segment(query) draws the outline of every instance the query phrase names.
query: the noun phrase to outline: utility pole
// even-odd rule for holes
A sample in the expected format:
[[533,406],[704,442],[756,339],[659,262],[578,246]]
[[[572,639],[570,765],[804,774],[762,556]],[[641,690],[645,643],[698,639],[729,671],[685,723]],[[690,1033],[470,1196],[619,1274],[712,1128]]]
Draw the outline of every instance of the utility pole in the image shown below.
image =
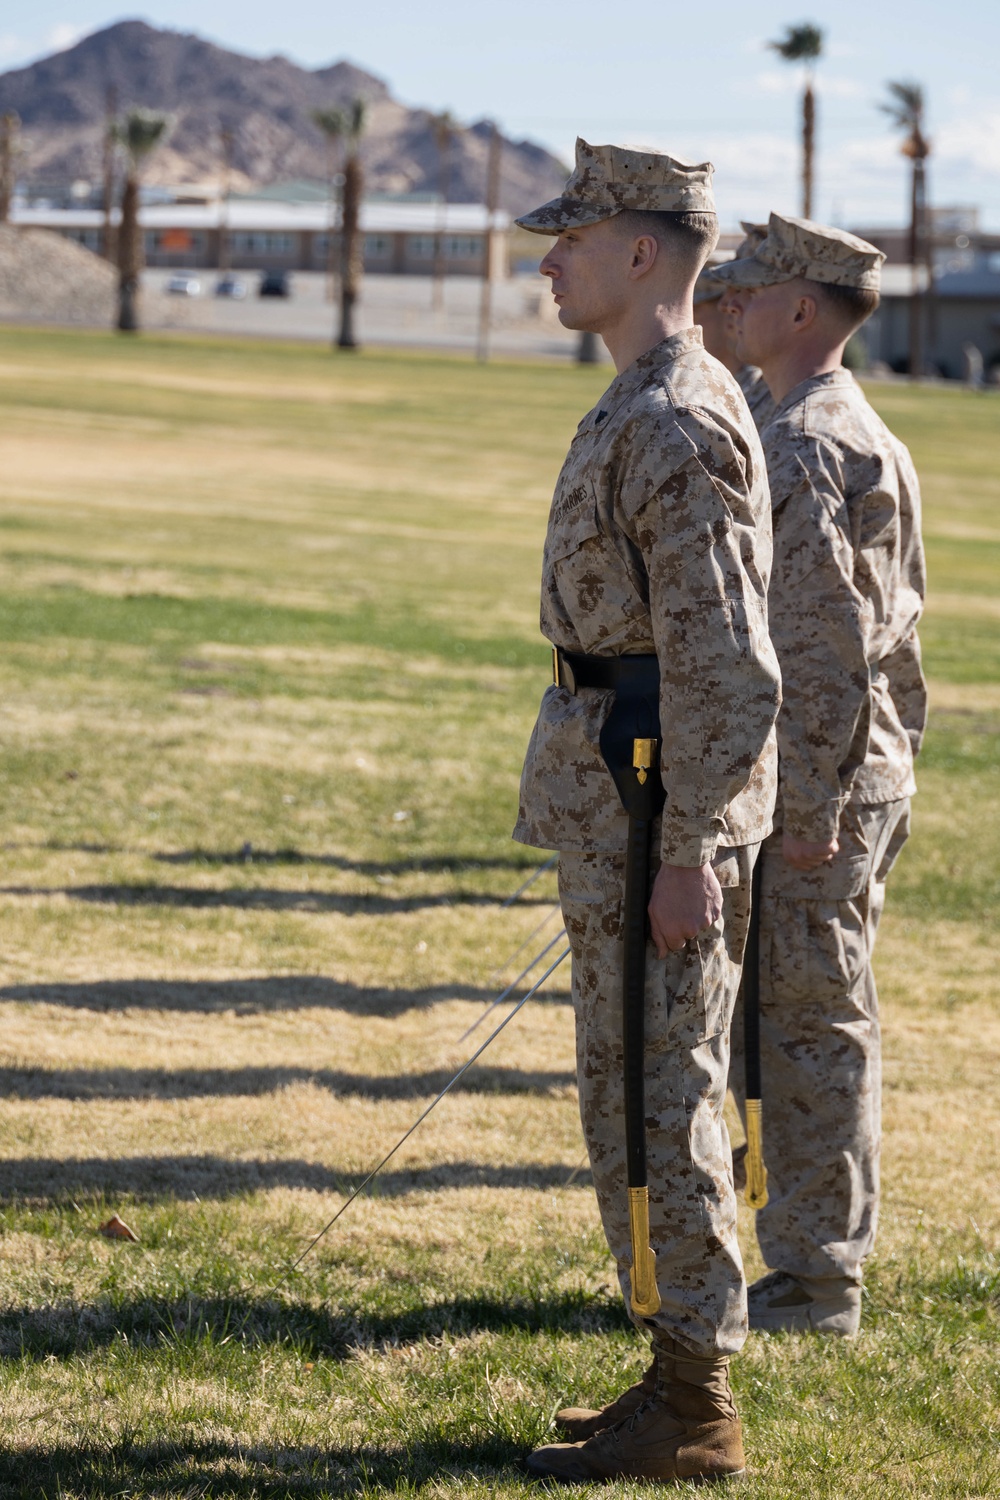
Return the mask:
[[498,204],[502,137],[493,121],[488,146],[486,188],[486,223],[483,256],[483,271],[480,306],[477,357],[482,363],[489,359],[489,342],[492,307],[492,287],[495,271],[495,256],[494,252],[495,218]]
[[102,255],[108,262],[115,263],[117,259],[117,237],[112,220],[114,197],[116,153],[116,137],[115,133],[118,104],[117,89],[112,85],[106,90],[106,115],[103,148],[103,170],[102,203],[103,212]]
[[455,131],[455,123],[449,111],[445,111],[440,115],[432,118],[432,124],[438,152],[439,189],[433,250],[432,295],[432,307],[439,312],[443,307],[444,249],[444,232],[446,228],[452,141]]
[[18,152],[18,132],[21,118],[14,112],[9,112],[0,117],[0,223],[8,222],[15,183],[16,171],[15,165]]

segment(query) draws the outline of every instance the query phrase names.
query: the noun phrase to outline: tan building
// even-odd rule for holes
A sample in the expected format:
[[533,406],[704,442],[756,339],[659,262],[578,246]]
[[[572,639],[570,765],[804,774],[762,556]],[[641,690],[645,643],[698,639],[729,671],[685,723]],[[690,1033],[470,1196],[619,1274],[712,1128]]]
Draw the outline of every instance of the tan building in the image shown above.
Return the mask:
[[[147,265],[174,268],[215,268],[227,262],[234,270],[277,269],[300,271],[325,271],[330,259],[331,211],[325,201],[294,202],[262,197],[209,202],[175,202],[144,205],[140,211]],[[495,275],[509,275],[508,234],[509,216],[499,211],[490,216],[483,205],[371,199],[361,206],[364,268],[368,273],[432,274],[438,257],[446,275],[482,275],[488,233],[493,237]],[[15,206],[10,217],[14,224],[48,229],[99,253],[102,244],[103,216],[99,209],[34,206]],[[334,256],[339,247],[334,230]]]

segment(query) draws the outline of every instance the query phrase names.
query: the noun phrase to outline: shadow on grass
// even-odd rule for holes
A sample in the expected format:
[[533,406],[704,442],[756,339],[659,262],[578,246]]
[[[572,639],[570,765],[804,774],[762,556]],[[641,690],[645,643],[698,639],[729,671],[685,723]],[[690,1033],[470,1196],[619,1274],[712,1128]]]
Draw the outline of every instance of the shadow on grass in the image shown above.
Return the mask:
[[[30,1157],[0,1160],[0,1204],[52,1205],[105,1196],[119,1205],[123,1195],[132,1201],[151,1203],[225,1198],[278,1188],[306,1189],[324,1193],[349,1194],[368,1173],[344,1171],[299,1159],[236,1159],[208,1155],[62,1159]],[[477,1187],[545,1191],[566,1186],[571,1177],[574,1188],[590,1188],[590,1170],[575,1171],[564,1163],[491,1166],[460,1160],[429,1167],[380,1172],[371,1196],[394,1198],[414,1192]]]
[[307,1358],[345,1359],[355,1351],[449,1336],[510,1332],[587,1334],[627,1328],[628,1320],[621,1300],[602,1293],[575,1291],[521,1299],[476,1295],[375,1314],[354,1308],[337,1311],[299,1301],[243,1296],[144,1298],[116,1301],[54,1303],[44,1307],[14,1307],[0,1313],[0,1358],[70,1358],[126,1340],[131,1347],[219,1347],[235,1343],[245,1348],[286,1347]]
[[[286,975],[250,979],[173,981],[144,979],[24,984],[0,986],[0,1001],[27,1001],[99,1011],[137,1008],[168,1011],[225,1012],[247,1015],[310,1008],[328,1008],[360,1015],[394,1017],[413,1009],[426,1009],[438,1003],[459,999],[487,1004],[495,998],[498,990],[464,985],[442,985],[414,988],[363,987],[317,975]],[[570,1004],[569,990],[549,989],[534,998],[539,1003]]]
[[[229,1069],[70,1069],[0,1068],[0,1097],[27,1099],[133,1099],[265,1096],[298,1083],[309,1083],[340,1097],[357,1097],[375,1100],[427,1099],[442,1092],[455,1070],[442,1069],[415,1074],[369,1076],[305,1067],[278,1066]],[[577,1084],[575,1070],[524,1070],[515,1068],[479,1066],[469,1070],[454,1087],[455,1093],[544,1096]]]
[[524,1452],[500,1435],[484,1434],[482,1441],[449,1442],[445,1436],[391,1450],[368,1446],[353,1448],[285,1447],[215,1441],[137,1443],[124,1441],[95,1445],[20,1448],[0,1454],[0,1496],[50,1500],[66,1494],[102,1497],[141,1496],[224,1496],[239,1500],[288,1500],[292,1497],[370,1496],[376,1488],[392,1493],[444,1477],[475,1480],[478,1486],[517,1479]]
[[[500,906],[508,898],[481,892],[456,890],[451,892],[397,897],[371,894],[348,895],[321,891],[250,888],[215,889],[147,884],[109,884],[59,887],[0,886],[0,897],[57,897],[93,904],[120,906],[153,906],[170,908],[259,910],[279,912],[296,911],[345,915],[386,915],[457,906]],[[552,906],[551,899],[527,895],[519,897],[518,906]]]
[[512,856],[421,856],[392,860],[354,860],[343,856],[304,852],[289,847],[272,850],[258,849],[254,845],[231,851],[216,851],[200,848],[154,854],[153,858],[162,863],[175,866],[194,865],[206,866],[261,865],[319,866],[368,876],[431,873],[459,873],[484,870],[510,871],[513,876],[526,878],[537,871],[537,863]]

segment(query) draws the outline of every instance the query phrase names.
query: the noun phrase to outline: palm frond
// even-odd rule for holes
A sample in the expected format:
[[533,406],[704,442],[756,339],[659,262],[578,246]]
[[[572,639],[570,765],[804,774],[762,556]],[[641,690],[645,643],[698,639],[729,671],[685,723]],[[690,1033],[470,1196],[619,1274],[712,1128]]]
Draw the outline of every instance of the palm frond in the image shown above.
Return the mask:
[[159,144],[172,123],[171,117],[140,109],[129,110],[123,120],[117,121],[111,130],[115,140],[123,146],[133,164],[138,166]]
[[343,111],[339,109],[313,109],[310,114],[315,125],[331,140],[338,139],[348,133],[348,121]]
[[348,114],[348,132],[351,139],[355,143],[359,141],[365,127],[367,114],[367,103],[362,97],[356,97],[352,102]]
[[915,81],[891,81],[885,84],[890,98],[879,103],[878,108],[889,116],[898,128],[912,131],[922,126],[924,110],[924,94],[922,86]]
[[809,23],[804,23],[797,26],[787,26],[783,38],[768,42],[767,46],[776,52],[785,60],[791,62],[813,62],[821,56],[824,36],[822,29]]

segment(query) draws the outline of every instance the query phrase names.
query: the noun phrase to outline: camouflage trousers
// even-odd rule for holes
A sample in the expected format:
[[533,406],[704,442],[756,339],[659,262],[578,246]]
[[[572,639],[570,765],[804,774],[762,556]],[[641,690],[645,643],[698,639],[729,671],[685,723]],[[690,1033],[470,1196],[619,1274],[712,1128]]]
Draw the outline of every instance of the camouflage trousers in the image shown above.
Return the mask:
[[[781,834],[774,834],[763,847],[760,947],[760,1024],[764,1152],[768,1175],[769,1204],[756,1214],[756,1231],[766,1265],[793,1275],[861,1279],[864,1261],[873,1248],[878,1216],[881,1125],[881,1051],[877,993],[870,960],[884,903],[886,878],[909,832],[909,800],[880,805],[848,805],[841,819],[840,850],[831,865],[809,875],[797,873],[781,859]],[[733,1027],[731,1086],[742,1111],[745,1088],[741,1001]]]
[[[715,867],[724,891],[724,917],[679,952],[659,961],[651,944],[647,949],[645,1110],[651,1234],[662,1306],[655,1318],[636,1321],[639,1326],[661,1328],[697,1354],[733,1353],[741,1347],[747,1332],[746,1289],[736,1232],[736,1206],[729,1139],[723,1117],[729,1062],[729,1034],[749,913],[749,885],[756,847],[721,851]],[[559,866],[560,899],[572,950],[580,1110],[605,1236],[616,1263],[626,1307],[630,1307],[630,1245],[624,1129],[622,1034],[622,921],[624,857],[562,853]]]

